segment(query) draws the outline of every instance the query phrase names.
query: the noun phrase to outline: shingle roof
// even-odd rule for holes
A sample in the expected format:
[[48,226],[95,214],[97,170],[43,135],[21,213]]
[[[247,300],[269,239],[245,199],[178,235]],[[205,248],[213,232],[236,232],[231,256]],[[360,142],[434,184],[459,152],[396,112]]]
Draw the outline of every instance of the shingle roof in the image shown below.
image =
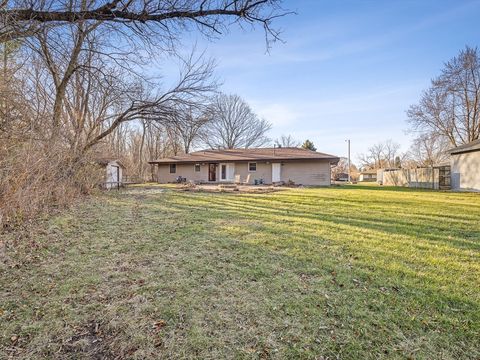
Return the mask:
[[283,148],[262,148],[240,149],[232,149],[210,150],[199,151],[187,154],[148,161],[152,164],[169,163],[188,163],[230,161],[272,161],[276,160],[280,161],[297,160],[328,160],[333,163],[338,162],[339,158],[333,155],[312,151],[300,148],[287,147]]
[[456,154],[461,153],[475,151],[480,151],[480,139],[477,139],[467,144],[461,145],[455,148],[449,150],[451,154]]

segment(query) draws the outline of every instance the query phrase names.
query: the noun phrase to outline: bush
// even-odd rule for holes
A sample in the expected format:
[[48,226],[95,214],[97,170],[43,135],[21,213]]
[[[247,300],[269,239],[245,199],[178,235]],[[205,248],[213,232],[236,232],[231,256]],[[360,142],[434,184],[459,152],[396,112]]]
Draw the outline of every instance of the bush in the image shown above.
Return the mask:
[[50,146],[47,148],[44,144],[28,142],[21,144],[15,143],[10,146],[4,145],[0,149],[0,230],[13,227],[25,221],[57,208],[63,208],[70,205],[81,195],[90,193],[98,183],[101,177],[101,171],[89,157],[76,158],[66,155],[68,149]]

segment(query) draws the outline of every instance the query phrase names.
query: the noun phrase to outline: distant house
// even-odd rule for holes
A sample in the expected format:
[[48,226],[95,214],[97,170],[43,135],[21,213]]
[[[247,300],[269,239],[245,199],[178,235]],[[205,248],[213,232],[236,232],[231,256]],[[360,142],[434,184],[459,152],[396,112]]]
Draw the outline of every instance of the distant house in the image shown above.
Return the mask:
[[219,150],[207,150],[150,161],[149,163],[157,165],[157,180],[161,183],[168,183],[180,181],[189,181],[201,183],[211,183],[232,182],[254,184],[262,183],[267,184],[292,182],[299,185],[331,185],[331,165],[338,163],[339,157],[331,155],[299,148],[280,148],[227,149]]
[[362,182],[373,182],[377,181],[377,170],[368,170],[360,172],[359,177],[359,181]]
[[453,190],[471,190],[480,191],[480,138],[467,144],[459,146],[450,150],[451,158],[451,186]]
[[102,185],[103,188],[109,189],[114,188],[118,188],[123,185],[123,171],[125,167],[119,160],[113,159],[108,159],[102,158],[95,161],[105,169],[104,178]]

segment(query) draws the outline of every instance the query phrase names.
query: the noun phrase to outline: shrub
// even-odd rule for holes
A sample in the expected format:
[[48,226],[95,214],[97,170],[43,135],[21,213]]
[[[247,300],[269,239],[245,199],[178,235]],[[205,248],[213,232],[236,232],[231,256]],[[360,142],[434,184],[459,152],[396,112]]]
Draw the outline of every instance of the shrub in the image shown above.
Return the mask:
[[64,148],[51,146],[47,147],[43,144],[32,142],[19,143],[0,147],[0,229],[10,228],[34,217],[57,208],[63,208],[69,205],[81,195],[91,193],[100,179],[101,174],[100,170],[89,157],[72,158]]

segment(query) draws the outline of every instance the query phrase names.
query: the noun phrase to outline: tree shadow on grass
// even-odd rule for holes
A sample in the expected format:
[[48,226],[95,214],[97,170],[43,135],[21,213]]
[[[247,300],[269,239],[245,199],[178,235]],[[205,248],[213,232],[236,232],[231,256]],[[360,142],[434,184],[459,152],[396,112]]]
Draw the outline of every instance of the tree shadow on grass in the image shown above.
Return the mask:
[[[278,206],[279,201],[273,206],[259,204],[255,198],[246,199],[228,195],[207,198],[210,211],[214,205],[216,211],[227,213],[234,218],[240,217],[283,222],[301,223],[301,219],[313,222],[329,223],[334,227],[344,226],[359,230],[366,229],[387,234],[420,238],[432,244],[439,243],[463,250],[480,250],[480,230],[468,229],[462,230],[452,229],[451,223],[442,221],[446,218],[436,214],[437,219],[422,219],[418,217],[403,220],[386,218],[384,213],[382,218],[373,218],[367,213],[362,212],[343,214],[338,212],[333,214],[327,210],[321,212],[316,207],[314,211],[300,211],[300,208],[293,209],[289,204]],[[191,204],[181,205],[174,201],[170,203],[173,208],[190,209],[195,206]],[[425,222],[421,224],[415,224],[420,219]],[[420,241],[416,246],[422,246]],[[315,224],[319,227],[324,224]],[[305,231],[310,230],[306,227]]]

